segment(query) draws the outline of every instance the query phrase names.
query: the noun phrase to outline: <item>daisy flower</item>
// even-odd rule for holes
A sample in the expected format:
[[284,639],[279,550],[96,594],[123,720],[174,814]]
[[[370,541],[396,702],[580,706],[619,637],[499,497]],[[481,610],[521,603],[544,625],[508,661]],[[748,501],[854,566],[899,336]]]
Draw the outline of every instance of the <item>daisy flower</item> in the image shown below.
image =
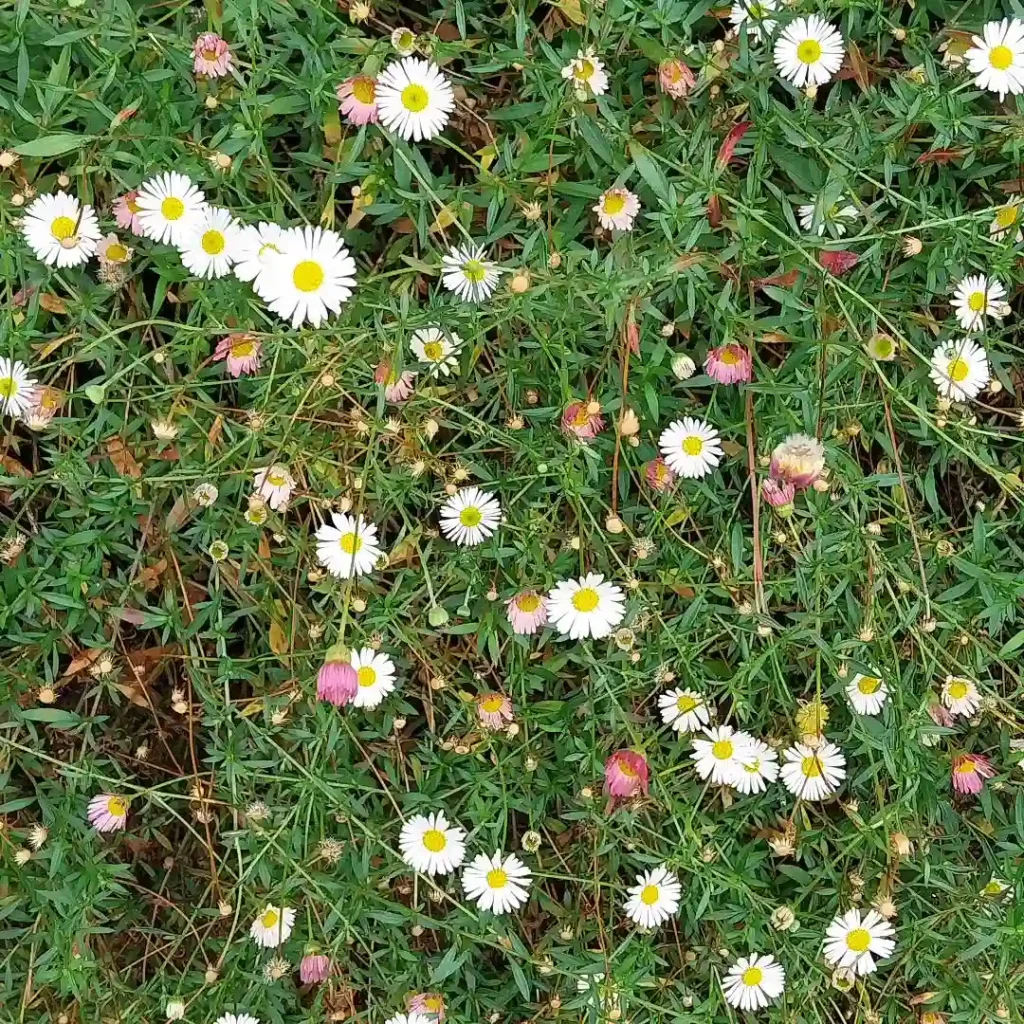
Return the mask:
[[974,82],[977,87],[997,93],[1001,102],[1008,92],[1016,95],[1024,91],[1024,24],[1017,18],[989,22],[984,25],[981,36],[972,36],[974,45],[965,52],[964,59],[970,72],[976,76]]
[[956,401],[966,402],[975,397],[990,381],[990,370],[985,349],[972,339],[966,338],[959,341],[940,344],[933,352],[929,375],[940,395]]
[[358,689],[352,704],[360,708],[372,708],[378,706],[395,688],[395,667],[393,661],[387,654],[375,651],[371,648],[363,648],[351,652],[351,665],[356,672]]
[[94,254],[102,233],[92,206],[80,204],[78,199],[62,191],[53,194],[41,195],[27,207],[20,231],[37,259],[49,266],[65,268],[83,264]]
[[548,594],[548,615],[551,623],[561,636],[576,640],[590,636],[596,639],[607,637],[623,621],[625,594],[618,585],[606,581],[602,574],[590,573],[578,579],[559,582]]
[[231,1013],[226,1013],[217,1019],[213,1024],[260,1024],[259,1019],[254,1016],[247,1014],[242,1014],[238,1015]]
[[996,213],[989,227],[990,237],[994,240],[1002,240],[1012,232],[1014,242],[1018,243],[1024,240],[1024,233],[1021,229],[1021,205],[1024,199],[1020,194],[1012,194],[1005,204],[996,208]]
[[984,328],[986,315],[1001,320],[1010,310],[1005,301],[1006,291],[1002,283],[997,279],[978,274],[965,277],[957,284],[951,305],[962,328],[968,331],[979,331]]
[[661,455],[645,464],[645,478],[654,491],[662,492],[669,490],[676,483],[677,475],[668,465]]
[[416,871],[430,875],[446,875],[460,866],[465,858],[465,830],[450,824],[442,811],[427,815],[416,814],[403,824],[399,840],[399,846],[403,861]]
[[512,597],[507,603],[506,608],[507,616],[513,632],[520,635],[531,635],[547,623],[547,602],[544,596],[532,590],[526,590]]
[[378,121],[377,93],[377,82],[373,77],[366,75],[357,75],[347,79],[337,86],[336,93],[339,103],[339,111],[351,125],[360,126]]
[[240,226],[228,210],[208,205],[195,219],[179,247],[182,263],[190,272],[201,278],[223,277],[229,274],[235,258]]
[[944,683],[941,692],[942,703],[949,711],[952,716],[971,717],[979,710],[981,702],[980,695],[976,686],[971,680],[963,677],[948,675]]
[[674,730],[685,734],[692,733],[709,724],[710,713],[703,695],[690,689],[673,689],[659,695],[658,702],[663,722],[671,725]]
[[883,958],[890,956],[895,948],[895,928],[873,909],[863,914],[859,909],[852,909],[843,915],[837,915],[827,928],[824,949],[825,960],[832,966],[851,969],[858,975],[870,974],[877,969],[874,957]]
[[255,373],[259,370],[261,363],[261,340],[252,334],[242,332],[231,334],[219,340],[213,355],[214,361],[225,361],[228,374],[234,378]]
[[406,140],[418,141],[431,139],[442,132],[455,106],[454,93],[449,79],[433,62],[413,57],[407,57],[389,65],[377,78],[376,87],[377,115],[382,126]]
[[744,795],[757,794],[765,791],[770,783],[775,782],[779,775],[778,756],[776,751],[757,738],[750,737],[747,746],[747,751],[740,757],[740,771],[736,772],[735,788]]
[[730,725],[722,725],[704,729],[705,739],[693,740],[694,762],[697,772],[701,779],[710,780],[713,784],[733,787],[737,785],[743,762],[752,756],[751,745],[752,738],[747,733],[735,730]]
[[366,521],[361,514],[354,516],[344,513],[331,512],[333,526],[325,523],[315,531],[318,560],[333,576],[345,578],[371,573],[382,553],[378,543],[376,526]]
[[604,766],[605,778],[604,791],[615,799],[629,799],[639,795],[647,795],[649,783],[649,770],[647,762],[643,755],[631,750],[620,750],[611,754],[607,759]]
[[207,205],[203,192],[185,175],[175,172],[167,172],[144,181],[137,192],[135,202],[139,209],[138,217],[142,234],[156,241],[179,246],[183,244],[193,224]]
[[844,197],[840,197],[836,202],[824,209],[822,202],[822,197],[818,196],[812,202],[798,206],[798,218],[802,230],[809,233],[813,231],[819,236],[823,236],[827,229],[834,238],[843,237],[847,231],[847,222],[856,219],[859,215],[859,210]]
[[634,923],[646,928],[655,928],[677,913],[680,904],[681,886],[677,877],[664,863],[656,868],[636,877],[636,884],[627,890],[627,900],[624,908],[627,915]]
[[121,796],[110,794],[100,794],[91,799],[88,806],[87,814],[89,822],[98,832],[107,832],[126,828],[128,809],[128,800]]
[[589,48],[585,51],[579,50],[577,56],[561,69],[561,75],[564,79],[572,81],[577,90],[587,91],[595,97],[602,95],[607,92],[609,81],[607,73],[601,60],[597,58],[593,49]]
[[989,759],[983,755],[971,754],[955,756],[952,763],[952,784],[955,791],[961,794],[976,794],[982,791],[985,779],[993,777],[996,773]]
[[725,385],[748,382],[752,379],[752,358],[750,352],[742,345],[730,343],[713,348],[708,352],[705,363],[706,374],[718,383]]
[[499,693],[488,693],[478,697],[476,701],[478,719],[481,725],[488,730],[495,731],[503,730],[514,718],[512,703],[508,697]]
[[96,255],[101,265],[120,265],[128,262],[135,251],[122,243],[115,233],[109,233],[97,243]]
[[39,389],[35,378],[31,377],[28,367],[22,362],[0,356],[0,412],[16,417],[23,415],[32,407]]
[[254,494],[267,503],[272,510],[279,511],[286,509],[295,486],[296,482],[286,467],[276,463],[268,467],[254,471]]
[[445,1001],[441,993],[431,992],[413,994],[407,1001],[407,1011],[426,1015],[436,1024],[443,1024],[445,1017]]
[[249,225],[241,227],[234,241],[233,250],[235,261],[232,271],[240,281],[251,282],[264,272],[270,272],[275,258],[281,255],[281,240],[286,230],[274,223],[261,222],[257,225]]
[[490,297],[498,284],[500,270],[495,263],[485,258],[485,249],[472,243],[462,247],[454,246],[442,259],[442,282],[444,287],[466,301],[478,303]]
[[492,858],[479,853],[464,870],[462,876],[462,885],[468,898],[475,900],[479,908],[500,915],[519,908],[528,901],[528,889],[533,873],[513,854],[503,855],[501,851],[496,851]]
[[387,403],[400,404],[406,401],[413,393],[416,374],[412,371],[406,370],[399,373],[390,360],[386,359],[380,362],[374,371],[374,379],[376,383],[384,387],[384,396]]
[[803,490],[811,486],[821,476],[825,466],[825,451],[823,445],[813,437],[799,433],[790,435],[774,449],[771,457],[770,472],[772,478],[792,484],[796,490]]
[[424,1014],[415,1012],[409,1013],[401,1013],[397,1014],[385,1021],[385,1024],[437,1024],[437,1018]]
[[640,208],[639,198],[633,193],[625,188],[611,188],[602,193],[592,210],[597,214],[601,227],[610,230],[631,231]]
[[289,937],[293,929],[296,915],[295,909],[277,906],[268,903],[264,909],[253,922],[250,928],[250,936],[258,946],[266,948],[276,948],[283,944]]
[[738,1009],[750,1011],[762,1009],[781,996],[785,987],[785,971],[772,955],[755,955],[748,957],[740,957],[730,968],[722,984],[724,997],[729,1004]]
[[737,30],[745,24],[749,37],[754,41],[760,41],[773,33],[777,23],[769,15],[775,11],[777,6],[776,0],[738,0],[731,6],[730,21]]
[[318,953],[312,952],[304,955],[299,965],[299,976],[302,984],[314,984],[321,983],[327,979],[332,972],[333,965],[329,957]]
[[660,86],[665,93],[675,99],[682,99],[686,97],[696,83],[696,78],[687,64],[681,60],[671,58],[661,61],[658,71]]
[[844,41],[839,31],[820,16],[815,14],[809,17],[796,19],[786,26],[775,45],[774,60],[780,75],[799,88],[822,85],[828,82],[841,67],[845,52]]
[[297,328],[307,321],[315,328],[327,319],[329,312],[337,313],[352,294],[355,286],[356,266],[340,235],[328,229],[304,227],[285,230],[277,244],[281,251],[255,279],[253,287],[273,312]]
[[474,486],[462,488],[445,502],[440,513],[442,533],[449,539],[463,546],[476,546],[495,533],[502,519],[500,503],[495,496]]
[[122,229],[127,229],[139,236],[143,235],[142,224],[140,217],[141,209],[137,204],[138,190],[131,190],[116,199],[113,204],[112,210],[117,226]]
[[325,662],[318,672],[317,683],[317,697],[339,707],[353,702],[359,691],[358,675],[352,664],[350,655],[343,659],[332,657],[330,651]]
[[195,41],[193,49],[194,59],[194,74],[203,77],[217,78],[225,76],[231,68],[232,58],[228,43],[216,33],[208,32],[200,35]]
[[430,376],[442,375],[447,376],[459,366],[457,356],[462,345],[462,339],[453,332],[445,332],[438,326],[431,326],[415,331],[410,340],[410,347],[417,359],[428,365],[428,372]]
[[785,763],[781,769],[782,781],[792,794],[806,801],[819,801],[831,796],[845,777],[845,757],[839,747],[826,740],[815,748],[799,742],[784,752]]
[[857,673],[846,687],[846,692],[856,713],[862,715],[875,715],[879,714],[888,696],[888,689],[884,681],[879,677]]
[[[589,440],[596,436],[605,426],[604,420],[599,411],[599,405],[595,402],[575,402],[569,404],[563,413],[561,420],[561,425],[563,432],[570,433],[582,440]],[[595,407],[598,411],[591,411],[591,407]]]
[[[21,413],[21,419],[25,426],[34,431],[43,431],[49,426],[64,400],[64,396],[59,390],[45,386],[37,388],[33,391],[29,407]],[[0,412],[3,411],[4,378],[0,375]],[[3,374],[3,360],[0,358],[0,374]]]
[[666,463],[678,476],[691,479],[704,477],[721,462],[723,452],[718,431],[703,419],[686,417],[670,424],[660,435],[659,446]]

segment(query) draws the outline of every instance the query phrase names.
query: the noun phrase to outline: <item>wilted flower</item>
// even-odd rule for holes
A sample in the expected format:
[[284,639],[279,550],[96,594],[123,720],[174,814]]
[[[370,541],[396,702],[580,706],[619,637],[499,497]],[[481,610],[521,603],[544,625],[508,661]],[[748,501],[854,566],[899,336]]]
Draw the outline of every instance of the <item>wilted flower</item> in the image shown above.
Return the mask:
[[217,500],[219,493],[217,487],[211,483],[207,482],[199,483],[193,490],[191,497],[193,502],[198,506],[204,508],[211,507]]
[[675,99],[684,99],[696,83],[696,78],[692,70],[681,60],[672,58],[661,61],[658,71],[660,86],[665,93]]
[[708,352],[705,363],[706,374],[718,383],[725,385],[748,382],[752,379],[752,359],[749,351],[741,345],[730,343],[713,348]]
[[413,392],[416,373],[407,369],[399,374],[390,360],[386,359],[380,362],[375,369],[374,378],[376,383],[384,387],[385,400],[391,403],[399,404],[407,400]]
[[227,74],[231,67],[232,57],[228,43],[216,33],[208,32],[199,36],[195,41],[193,49],[194,59],[194,73],[198,76],[214,78],[218,78]]
[[768,504],[776,509],[779,515],[784,517],[792,513],[795,494],[795,487],[791,482],[777,480],[769,477],[762,481],[762,497]]
[[604,427],[604,420],[600,413],[600,406],[593,402],[575,402],[568,405],[563,414],[561,422],[562,430],[584,440],[593,439]]
[[677,353],[673,358],[671,364],[671,368],[674,375],[680,380],[685,380],[690,378],[696,373],[696,365],[693,359],[685,353]]
[[240,332],[231,334],[219,340],[213,356],[214,361],[226,361],[226,367],[230,376],[234,378],[255,373],[261,367],[261,340],[251,333]]
[[989,759],[983,755],[971,754],[965,754],[954,757],[952,765],[952,780],[953,788],[960,794],[976,794],[982,791],[984,780],[993,777],[996,773]]
[[770,471],[773,478],[791,483],[797,490],[803,490],[812,485],[822,474],[825,463],[825,455],[824,448],[818,440],[803,434],[792,434],[776,447],[772,454]]
[[40,823],[36,823],[29,829],[27,841],[32,850],[37,851],[44,845],[48,836],[48,829]]
[[488,693],[477,698],[477,715],[481,725],[490,730],[495,731],[504,729],[507,723],[512,721],[514,716],[511,702],[508,697],[497,693]]
[[332,972],[332,963],[328,956],[313,951],[306,954],[300,962],[299,969],[300,981],[304,984],[311,984],[323,982]]
[[410,1014],[421,1014],[440,1024],[445,1020],[445,1001],[441,993],[431,992],[412,994],[407,1001],[407,1009]]
[[319,670],[317,684],[317,697],[339,707],[351,703],[355,698],[359,690],[357,673],[351,662],[349,652],[340,647],[330,649],[324,664]]
[[631,750],[619,750],[610,755],[605,764],[605,792],[617,799],[628,799],[640,794],[646,795],[648,791],[649,773],[647,762],[643,755]]
[[645,467],[645,477],[648,484],[655,490],[661,492],[669,490],[676,481],[677,475],[665,461],[661,455],[648,462]]

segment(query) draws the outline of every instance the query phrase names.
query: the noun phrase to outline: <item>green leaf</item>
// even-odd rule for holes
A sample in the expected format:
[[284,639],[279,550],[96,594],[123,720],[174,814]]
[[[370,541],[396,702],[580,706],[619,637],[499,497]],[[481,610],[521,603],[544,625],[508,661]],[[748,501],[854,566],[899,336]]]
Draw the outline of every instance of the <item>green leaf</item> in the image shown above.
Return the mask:
[[50,707],[41,707],[24,710],[20,716],[26,720],[42,722],[60,728],[70,728],[81,724],[82,720],[78,714],[68,710]]
[[58,156],[81,148],[95,137],[69,134],[65,133],[42,137],[14,146],[15,152],[22,156],[44,158]]
[[87,385],[83,390],[86,396],[93,404],[97,405],[102,404],[105,398],[105,388],[101,385]]
[[629,143],[629,153],[640,175],[665,206],[671,206],[670,186],[661,169],[649,151],[644,147],[634,140]]

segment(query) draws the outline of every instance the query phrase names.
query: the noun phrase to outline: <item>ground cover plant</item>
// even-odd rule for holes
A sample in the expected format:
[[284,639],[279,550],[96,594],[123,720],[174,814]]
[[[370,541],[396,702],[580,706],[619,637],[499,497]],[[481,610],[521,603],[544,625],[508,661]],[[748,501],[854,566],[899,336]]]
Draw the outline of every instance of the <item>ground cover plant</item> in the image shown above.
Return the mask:
[[3,718],[0,722],[0,1019],[21,1022],[535,1022],[1020,1020],[1024,806],[1020,701],[1022,502],[1020,287],[1024,10],[992,2],[691,4],[678,2],[239,3],[17,2],[0,11],[0,531]]

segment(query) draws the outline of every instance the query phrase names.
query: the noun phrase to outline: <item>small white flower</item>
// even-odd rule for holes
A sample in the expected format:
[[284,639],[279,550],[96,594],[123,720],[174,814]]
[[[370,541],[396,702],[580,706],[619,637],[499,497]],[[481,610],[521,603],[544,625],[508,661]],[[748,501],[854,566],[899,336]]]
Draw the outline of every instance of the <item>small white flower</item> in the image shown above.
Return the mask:
[[895,928],[874,910],[869,910],[863,917],[860,910],[852,909],[844,915],[837,915],[827,929],[824,950],[825,959],[831,965],[841,968],[851,969],[858,975],[870,974],[877,969],[874,957],[885,958],[891,955],[895,947]]
[[210,507],[215,503],[219,495],[217,487],[211,483],[205,482],[196,486],[192,493],[192,500],[197,506],[205,508]]
[[139,211],[137,215],[143,235],[156,241],[181,246],[195,221],[207,205],[202,191],[186,176],[177,172],[167,172],[147,180],[139,188],[135,201]]
[[722,461],[723,452],[718,431],[703,419],[685,417],[672,423],[660,434],[659,445],[666,464],[681,477],[693,479],[705,476]]
[[283,944],[289,937],[294,926],[296,912],[292,908],[276,906],[268,903],[266,907],[253,922],[250,928],[250,936],[257,945],[267,948],[274,948]]
[[675,731],[683,733],[693,733],[710,722],[710,713],[703,695],[690,689],[673,689],[659,695],[658,702],[663,722],[671,725]]
[[678,380],[685,380],[693,377],[696,371],[696,365],[693,359],[685,353],[678,353],[673,356],[671,364],[671,370]]
[[941,692],[941,700],[952,716],[972,717],[981,706],[981,699],[976,685],[971,680],[961,677],[951,675],[946,677]]
[[820,16],[816,14],[806,18],[797,18],[784,29],[774,47],[774,61],[780,75],[798,87],[824,85],[840,70],[846,49],[840,32]]
[[764,792],[769,784],[775,782],[779,775],[778,757],[777,752],[759,739],[751,737],[747,744],[747,750],[740,758],[740,769],[736,774],[734,786],[739,792],[746,795]]
[[857,673],[851,680],[846,689],[847,694],[856,713],[863,715],[875,715],[879,714],[888,696],[888,689],[884,681],[879,677]]
[[500,915],[519,908],[527,902],[532,873],[515,854],[503,855],[501,851],[496,851],[492,858],[479,853],[464,870],[462,876],[462,885],[468,898],[475,900],[479,908]]
[[372,572],[382,553],[378,543],[376,526],[366,521],[361,514],[357,516],[341,513],[331,513],[333,526],[325,523],[315,531],[318,559],[332,575],[343,578],[350,578]]
[[751,745],[753,738],[744,732],[735,730],[729,724],[703,730],[706,738],[693,740],[694,762],[699,776],[705,780],[711,779],[712,784],[736,787],[743,769],[743,761],[754,757]]
[[473,244],[468,244],[462,247],[454,246],[442,260],[442,282],[445,288],[453,292],[465,301],[479,303],[491,296],[498,284],[500,270],[496,264],[486,258],[484,247]]
[[600,225],[609,230],[631,231],[640,208],[639,198],[632,192],[624,188],[611,188],[601,194],[596,205],[592,209],[597,214]]
[[756,955],[749,957],[741,957],[731,967],[722,983],[723,993],[727,1002],[735,1008],[748,1011],[762,1009],[781,996],[785,988],[785,971],[772,955]]
[[432,1013],[411,1012],[409,1013],[399,1013],[385,1021],[385,1024],[437,1024],[437,1015]]
[[974,45],[965,52],[964,59],[970,72],[976,76],[974,83],[977,87],[997,93],[1001,101],[1008,92],[1016,95],[1024,91],[1024,22],[1014,18],[988,22],[983,27],[982,36],[972,36]]
[[378,75],[376,89],[376,98],[379,121],[382,126],[408,141],[430,140],[443,131],[455,106],[454,92],[447,76],[431,61],[410,57],[406,57],[389,65]]
[[228,210],[208,205],[194,220],[179,247],[182,263],[190,272],[201,278],[219,278],[229,274],[237,253],[237,246],[241,227]]
[[399,840],[399,847],[404,861],[415,870],[432,876],[448,874],[463,863],[466,851],[464,830],[448,823],[446,816],[440,812],[427,815],[415,815],[403,825]]
[[845,777],[845,757],[839,747],[827,741],[815,748],[799,742],[784,752],[785,762],[781,770],[782,781],[791,793],[806,801],[819,801],[831,796]]
[[595,97],[607,92],[609,81],[607,73],[601,60],[597,58],[593,49],[589,48],[585,50],[579,50],[577,56],[561,69],[561,76],[567,80],[571,80],[578,90],[587,91]]
[[730,21],[737,30],[745,23],[750,39],[756,42],[768,37],[774,32],[777,23],[769,15],[777,9],[776,0],[738,0],[731,6]]
[[941,344],[934,350],[931,360],[930,376],[941,396],[957,401],[965,402],[977,396],[990,380],[990,368],[985,350],[972,339],[966,338],[958,341]]
[[254,226],[244,226],[240,229],[235,245],[236,262],[233,267],[233,272],[238,279],[247,282],[254,281],[258,275],[272,267],[274,259],[281,255],[281,239],[286,230],[274,223],[261,222]]
[[979,331],[983,329],[987,315],[1001,320],[1009,311],[1009,306],[1005,301],[1006,289],[998,279],[979,275],[968,275],[957,284],[951,305],[962,328],[969,331]]
[[474,487],[464,487],[447,500],[441,510],[441,530],[447,538],[463,546],[473,546],[481,543],[496,532],[502,518],[500,503],[493,495]]
[[664,863],[656,868],[636,877],[636,884],[627,890],[627,900],[624,908],[627,915],[634,923],[646,928],[655,928],[677,913],[680,904],[681,886],[677,877]]
[[275,511],[286,509],[296,482],[286,467],[280,464],[275,464],[254,472],[254,494],[262,499]]
[[354,707],[367,708],[377,707],[395,688],[396,669],[392,660],[387,654],[374,651],[371,647],[351,651],[350,663],[357,676],[358,687],[356,695],[352,702]]
[[828,230],[833,237],[843,237],[847,231],[847,222],[854,220],[859,216],[859,210],[844,197],[840,197],[835,203],[826,208],[823,204],[822,196],[818,195],[811,203],[801,205],[797,210],[801,229],[806,232],[815,231],[820,237]]
[[446,332],[436,325],[416,330],[410,340],[410,347],[417,359],[428,365],[428,373],[433,376],[440,374],[447,377],[458,365],[458,355],[463,340],[453,332]]
[[259,1019],[254,1016],[247,1014],[239,1014],[227,1013],[216,1019],[215,1024],[260,1024]]
[[590,636],[599,639],[609,636],[625,616],[625,594],[618,585],[605,581],[604,575],[590,573],[580,579],[559,582],[549,593],[547,610],[549,623],[563,636],[576,640]]
[[185,1013],[185,1005],[183,1001],[179,999],[174,999],[167,1002],[165,1010],[165,1014],[167,1021],[176,1021],[184,1019]]
[[58,190],[56,194],[40,195],[27,207],[21,229],[24,238],[38,259],[47,265],[65,268],[85,263],[93,255],[102,236],[93,206],[80,204],[78,199]]
[[20,416],[30,408],[33,402],[37,388],[37,380],[31,377],[27,366],[20,361],[16,361],[0,356],[0,412],[16,417]]

